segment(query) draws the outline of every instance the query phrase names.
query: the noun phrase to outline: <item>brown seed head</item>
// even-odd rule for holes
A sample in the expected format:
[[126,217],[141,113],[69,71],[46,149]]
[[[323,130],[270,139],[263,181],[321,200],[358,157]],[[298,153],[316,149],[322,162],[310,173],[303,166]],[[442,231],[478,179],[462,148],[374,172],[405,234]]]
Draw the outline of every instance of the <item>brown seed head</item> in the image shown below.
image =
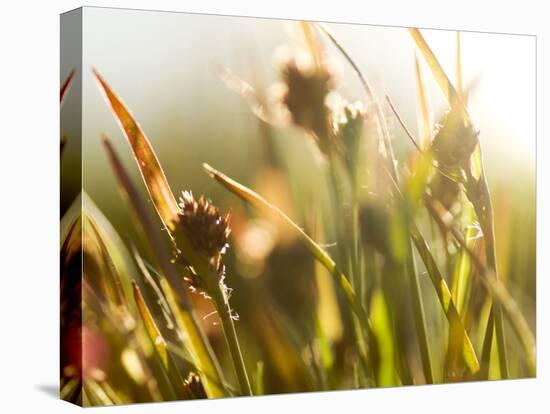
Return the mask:
[[190,372],[187,378],[184,382],[184,392],[188,399],[203,399],[207,398],[206,392],[204,388],[201,380],[199,376],[193,372]]
[[356,102],[352,104],[343,101],[340,109],[334,114],[333,124],[334,134],[347,150],[352,151],[356,151],[355,147],[361,134],[364,123],[367,118],[366,112],[361,102]]
[[305,58],[301,59],[297,54],[292,54],[282,63],[281,74],[285,89],[280,100],[288,110],[293,123],[313,134],[318,141],[322,151],[327,147],[330,134],[329,127],[329,110],[325,103],[326,97],[334,87],[333,76],[327,65],[323,64],[318,65],[311,59]]
[[229,237],[231,230],[229,224],[230,218],[230,214],[222,216],[217,208],[208,200],[201,196],[197,201],[193,196],[192,192],[184,191],[179,203],[180,211],[180,222],[186,235],[197,252],[205,254],[210,258],[214,258],[224,253],[229,245]]
[[478,143],[478,139],[479,131],[475,130],[470,121],[465,120],[460,111],[452,109],[446,113],[442,123],[436,128],[433,140],[432,147],[434,158],[442,168],[449,169],[460,167],[469,166],[470,158]]

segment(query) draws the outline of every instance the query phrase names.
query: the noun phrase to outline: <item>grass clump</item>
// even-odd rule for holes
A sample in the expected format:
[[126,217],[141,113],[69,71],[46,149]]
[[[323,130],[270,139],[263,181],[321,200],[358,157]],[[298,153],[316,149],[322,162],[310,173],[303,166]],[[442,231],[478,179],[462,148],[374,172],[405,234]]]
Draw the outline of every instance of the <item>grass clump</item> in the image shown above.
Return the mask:
[[[241,95],[259,123],[268,158],[260,163],[257,183],[250,186],[204,161],[204,172],[226,192],[231,213],[210,199],[211,186],[195,192],[185,189],[177,200],[153,145],[129,109],[95,68],[92,73],[125,137],[140,174],[147,200],[120,158],[109,137],[101,139],[120,191],[142,239],[124,241],[88,195],[84,194],[81,218],[70,208],[63,223],[62,268],[69,271],[75,255],[82,254],[85,273],[83,292],[83,325],[90,338],[81,366],[66,362],[63,373],[63,396],[89,405],[253,395],[287,392],[377,387],[519,377],[535,374],[535,342],[524,304],[519,302],[497,268],[497,234],[494,212],[482,157],[480,135],[468,113],[469,90],[463,83],[460,38],[457,34],[456,79],[454,86],[417,28],[409,31],[417,52],[415,68],[418,138],[408,126],[388,95],[381,101],[360,68],[337,37],[324,25],[300,22],[297,43],[279,57],[273,95],[253,87],[223,65],[214,66],[224,85]],[[301,185],[288,159],[291,150],[273,139],[277,134],[304,137],[316,159],[310,187]],[[433,125],[420,55],[449,105],[437,126]],[[341,61],[358,79],[363,99],[349,101],[342,93],[333,61]],[[413,146],[403,159],[393,151],[399,135],[389,127],[394,118]],[[84,245],[77,243],[80,221]],[[149,199],[157,215],[150,214]]]

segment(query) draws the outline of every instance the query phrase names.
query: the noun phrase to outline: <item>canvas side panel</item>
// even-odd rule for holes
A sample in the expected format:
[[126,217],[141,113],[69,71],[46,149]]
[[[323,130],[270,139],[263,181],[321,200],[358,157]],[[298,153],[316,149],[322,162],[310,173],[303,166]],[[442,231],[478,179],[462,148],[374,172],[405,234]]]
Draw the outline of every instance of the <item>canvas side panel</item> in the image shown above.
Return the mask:
[[61,399],[82,406],[82,216],[81,188],[82,178],[82,9],[77,9],[60,15],[60,130],[61,138],[60,153],[60,395]]

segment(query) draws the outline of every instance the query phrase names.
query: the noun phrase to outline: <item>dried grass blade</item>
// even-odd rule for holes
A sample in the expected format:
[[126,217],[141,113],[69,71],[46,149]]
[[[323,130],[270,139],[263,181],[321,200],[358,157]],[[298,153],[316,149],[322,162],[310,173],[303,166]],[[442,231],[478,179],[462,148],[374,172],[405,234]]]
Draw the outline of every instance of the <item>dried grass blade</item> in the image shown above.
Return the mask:
[[168,368],[168,355],[166,343],[160,331],[157,326],[141,292],[135,281],[132,281],[132,285],[134,298],[137,308],[145,328],[159,355],[165,368]]
[[420,144],[423,149],[429,148],[431,141],[431,124],[429,107],[419,60],[417,55],[415,53],[415,75],[417,87],[418,120],[419,131],[420,135]]
[[463,104],[456,90],[450,81],[435,55],[425,40],[425,39],[419,30],[415,28],[409,28],[409,32],[428,65],[435,79],[443,93],[448,103],[451,108],[458,108],[463,114],[465,119],[468,121],[469,117]]
[[220,79],[228,89],[240,95],[245,100],[253,114],[262,121],[273,126],[283,126],[284,122],[273,117],[268,110],[265,103],[252,86],[235,74],[235,73],[225,66],[221,64],[215,64],[214,68]]
[[60,105],[62,105],[64,101],[66,94],[70,88],[71,85],[74,78],[75,72],[74,68],[69,74],[60,89]]
[[461,43],[461,39],[460,32],[456,31],[456,53],[455,60],[456,82],[456,89],[458,94],[461,99],[463,99],[463,95],[464,91],[463,86],[463,77],[462,62]]
[[178,220],[179,207],[166,179],[164,172],[154,151],[147,137],[126,106],[94,68],[93,73],[103,93],[122,129],[130,145],[149,194],[160,217],[165,226],[170,230],[174,230],[176,224]]

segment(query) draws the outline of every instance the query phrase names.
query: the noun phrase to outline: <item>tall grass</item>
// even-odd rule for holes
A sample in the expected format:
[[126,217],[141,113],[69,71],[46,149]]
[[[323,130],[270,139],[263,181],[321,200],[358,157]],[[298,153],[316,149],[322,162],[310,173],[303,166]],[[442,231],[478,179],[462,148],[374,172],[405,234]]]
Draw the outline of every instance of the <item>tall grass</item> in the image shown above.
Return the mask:
[[[196,196],[184,187],[180,198],[172,191],[154,147],[127,106],[95,68],[92,73],[135,158],[135,166],[125,166],[108,137],[101,140],[125,205],[144,240],[124,240],[85,192],[62,221],[62,270],[72,273],[71,258],[83,254],[83,364],[68,360],[63,370],[62,397],[88,405],[252,395],[286,392],[376,387],[535,376],[535,342],[525,304],[518,302],[497,269],[496,238],[511,236],[498,234],[482,156],[480,137],[468,113],[468,87],[463,83],[460,38],[457,33],[455,85],[450,80],[418,29],[408,30],[419,54],[415,58],[416,97],[410,103],[418,108],[418,137],[405,122],[389,96],[380,99],[347,49],[327,27],[301,21],[297,43],[278,65],[279,93],[273,101],[223,65],[215,66],[223,84],[243,97],[260,124],[269,159],[258,174],[265,182],[253,188],[205,163],[204,171],[233,197],[232,217],[204,195]],[[272,132],[296,134],[309,141],[319,160],[311,189],[293,189],[293,174],[299,173],[284,162],[289,150],[273,140]],[[364,93],[364,100],[350,103],[339,93],[332,60],[341,60],[354,73]],[[450,107],[438,126],[432,123],[421,57]],[[412,144],[407,159],[397,159],[393,147],[398,135],[388,126],[394,116]],[[277,289],[258,276],[252,283],[238,274],[252,270],[258,274],[274,273]],[[306,304],[304,315],[293,314],[299,306],[284,310],[284,300],[296,295]],[[305,290],[300,290],[300,280],[284,279],[286,272],[307,281]],[[141,184],[134,183],[129,168],[139,168]],[[289,204],[277,205],[286,198],[294,199],[294,210],[285,211]],[[186,152],[194,149],[184,142],[173,145]],[[321,203],[310,203],[306,194],[313,194]],[[279,189],[279,197],[266,196],[274,188]],[[78,246],[79,228],[84,242]],[[157,213],[152,215],[148,199]]]

